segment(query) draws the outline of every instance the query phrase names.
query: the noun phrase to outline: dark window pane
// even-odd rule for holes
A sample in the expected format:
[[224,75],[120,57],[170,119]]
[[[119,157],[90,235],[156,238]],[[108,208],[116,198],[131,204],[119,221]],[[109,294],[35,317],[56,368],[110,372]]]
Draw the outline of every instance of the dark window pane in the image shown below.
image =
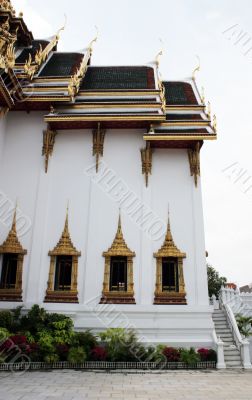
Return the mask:
[[110,274],[110,291],[127,291],[127,257],[111,257]]
[[162,290],[163,292],[168,291],[179,291],[178,278],[178,264],[177,259],[173,258],[162,258]]
[[58,256],[56,260],[55,284],[55,290],[69,290],[71,289],[71,285],[72,265],[72,257],[70,256]]
[[16,288],[15,287],[16,283],[17,263],[18,255],[16,254],[7,254],[7,253],[3,255],[3,256],[1,279],[0,287],[6,289]]

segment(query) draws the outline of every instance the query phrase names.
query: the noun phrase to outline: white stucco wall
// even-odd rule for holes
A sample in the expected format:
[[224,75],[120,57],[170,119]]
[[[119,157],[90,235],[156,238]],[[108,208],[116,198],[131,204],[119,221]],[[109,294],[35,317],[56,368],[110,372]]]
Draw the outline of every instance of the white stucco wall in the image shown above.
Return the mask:
[[[52,304],[44,305],[49,309],[72,313],[76,320],[76,326],[100,329],[102,324],[90,309],[85,306],[93,298],[92,309],[97,307],[101,295],[104,272],[104,261],[102,254],[112,243],[117,227],[119,204],[106,193],[111,182],[102,179],[97,183],[84,171],[96,161],[92,155],[92,130],[64,131],[57,133],[53,155],[49,162],[48,174],[44,173],[44,160],[41,155],[42,147],[42,132],[45,127],[41,113],[29,113],[18,112],[9,114],[7,118],[3,157],[0,151],[0,174],[1,188],[14,202],[17,197],[20,210],[31,219],[32,227],[21,239],[23,246],[29,251],[24,263],[23,286],[23,299],[27,307],[35,303],[42,304],[47,284],[49,268],[48,251],[55,246],[62,232],[68,200],[70,205],[69,218],[70,233],[74,244],[82,254],[79,260],[78,282],[79,304]],[[176,329],[184,329],[188,333],[184,342],[197,340],[201,343],[210,343],[212,326],[211,311],[208,305],[203,218],[200,183],[196,189],[190,173],[187,151],[156,149],[153,154],[153,169],[147,189],[141,170],[140,149],[146,146],[142,138],[143,131],[107,130],[105,139],[103,160],[114,175],[112,180],[121,179],[138,198],[166,223],[169,203],[171,224],[174,240],[179,249],[187,254],[184,264],[184,273],[188,306],[153,306],[153,300],[155,285],[155,260],[152,255],[163,244],[164,236],[154,241],[138,227],[133,217],[129,216],[130,206],[126,212],[126,202],[121,205],[123,234],[128,245],[136,254],[134,261],[134,277],[136,305],[128,306],[115,306],[115,310],[123,310],[134,322],[139,329],[148,331],[150,336],[158,341],[167,334],[169,327],[173,326],[172,341],[177,338]],[[0,242],[7,236],[8,228],[1,224]],[[201,339],[195,334],[195,330],[201,333]],[[7,303],[0,305],[7,308]],[[161,336],[156,335],[158,329]]]

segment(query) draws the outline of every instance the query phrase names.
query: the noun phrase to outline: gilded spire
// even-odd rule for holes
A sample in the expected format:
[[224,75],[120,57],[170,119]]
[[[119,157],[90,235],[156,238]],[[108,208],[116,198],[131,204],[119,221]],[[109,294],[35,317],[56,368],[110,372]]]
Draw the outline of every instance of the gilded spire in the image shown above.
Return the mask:
[[170,219],[169,210],[168,211],[168,216],[167,229],[164,242],[160,249],[159,249],[157,253],[154,253],[154,257],[178,257],[185,258],[186,254],[181,252],[177,247],[174,242],[173,237],[171,231]]
[[24,250],[18,238],[16,226],[17,209],[17,205],[16,204],[13,216],[12,225],[10,230],[5,241],[4,242],[0,247],[0,253],[9,253],[22,254],[26,254],[27,252],[28,251]]
[[69,206],[67,206],[66,216],[65,221],[64,228],[60,239],[56,247],[51,251],[49,251],[49,256],[56,255],[75,255],[79,256],[82,254],[78,251],[77,251],[72,242],[71,237],[69,231],[69,223],[68,225],[69,217]]
[[121,214],[119,211],[118,225],[116,234],[113,242],[111,246],[108,250],[108,251],[103,253],[103,256],[132,256],[130,257],[135,256],[135,253],[130,250],[127,245],[123,236],[121,220]]

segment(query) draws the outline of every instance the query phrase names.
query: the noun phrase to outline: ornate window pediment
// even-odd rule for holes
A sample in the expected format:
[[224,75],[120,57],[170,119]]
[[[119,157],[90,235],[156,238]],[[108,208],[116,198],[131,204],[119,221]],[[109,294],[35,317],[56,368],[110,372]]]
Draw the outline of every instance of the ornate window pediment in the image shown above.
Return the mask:
[[64,228],[60,240],[54,249],[48,253],[50,257],[50,267],[48,285],[46,293],[45,302],[64,302],[77,303],[78,301],[77,281],[78,273],[78,258],[81,254],[74,246],[70,236],[68,224],[68,210],[67,213]]
[[24,255],[27,255],[27,250],[23,249],[23,248],[18,238],[16,227],[16,209],[15,209],[11,228],[5,241],[0,247],[1,263],[0,290],[0,301],[22,301],[22,285],[23,263]]
[[154,254],[156,261],[156,284],[154,304],[186,304],[186,298],[183,270],[183,260],[186,256],[186,254],[180,251],[175,244],[171,232],[170,223],[170,219],[168,218],[167,230],[164,242],[160,249]]
[[105,252],[103,252],[103,257],[105,257],[105,264],[104,279],[102,297],[100,303],[135,304],[134,294],[133,273],[133,257],[135,257],[135,252],[131,251],[127,245],[123,236],[121,224],[121,218],[119,214],[118,227],[114,240],[110,248]]

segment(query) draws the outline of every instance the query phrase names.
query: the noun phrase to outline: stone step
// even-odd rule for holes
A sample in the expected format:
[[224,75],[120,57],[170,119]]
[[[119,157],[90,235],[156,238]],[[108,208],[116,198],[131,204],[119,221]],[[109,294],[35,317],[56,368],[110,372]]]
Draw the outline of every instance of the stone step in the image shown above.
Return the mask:
[[221,328],[217,327],[215,329],[217,334],[224,334],[229,333],[231,334],[230,328],[229,327],[225,328]]
[[229,335],[226,334],[222,335],[217,335],[217,337],[220,336],[221,340],[225,342],[231,341],[232,342],[233,342],[233,338],[231,334]]
[[219,325],[222,324],[227,324],[227,323],[226,319],[219,319],[217,320],[213,319],[214,323]]
[[224,353],[225,357],[231,355],[236,355],[240,357],[240,352],[236,349],[235,348],[233,349],[224,348]]
[[235,344],[234,340],[230,340],[226,341],[223,340],[223,346],[225,347],[229,347],[235,345]]
[[224,324],[219,325],[215,324],[215,329],[218,330],[226,329],[230,329],[228,325],[224,325]]
[[216,322],[226,321],[226,318],[224,317],[213,317],[213,321]]
[[239,361],[229,361],[226,363],[226,367],[229,368],[229,367],[232,368],[238,367],[242,368],[241,362]]
[[227,363],[235,361],[238,361],[239,363],[241,362],[240,355],[233,355],[235,356],[227,355],[225,353],[225,362]]

